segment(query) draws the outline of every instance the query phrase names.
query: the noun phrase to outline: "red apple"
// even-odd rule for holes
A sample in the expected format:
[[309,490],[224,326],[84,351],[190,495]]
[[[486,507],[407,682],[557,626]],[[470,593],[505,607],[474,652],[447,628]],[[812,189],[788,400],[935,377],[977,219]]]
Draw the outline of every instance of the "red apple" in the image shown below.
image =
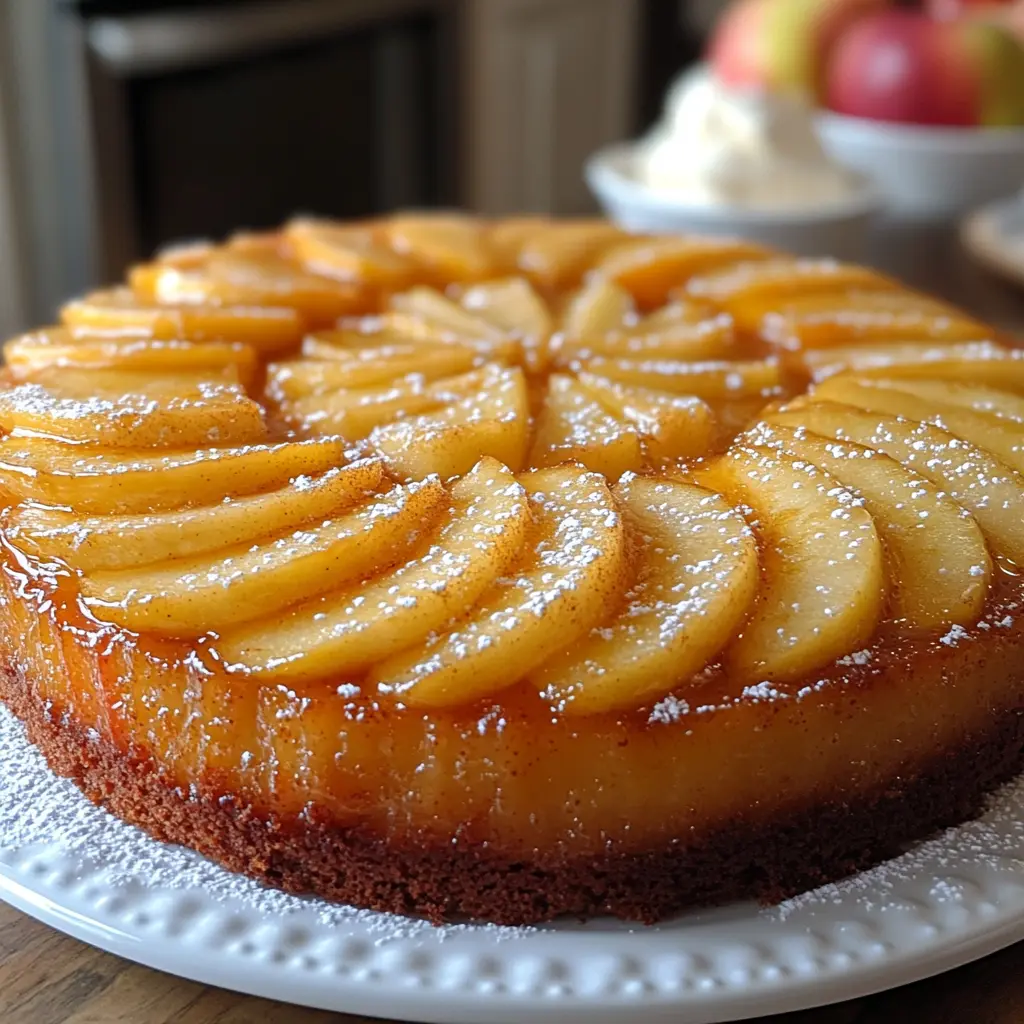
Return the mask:
[[924,7],[925,11],[933,17],[943,20],[956,20],[962,17],[972,17],[990,12],[994,13],[1014,5],[1015,0],[926,0]]
[[717,25],[710,44],[709,61],[717,77],[727,84],[739,87],[793,91],[813,102],[822,98],[828,56],[835,43],[852,24],[865,15],[885,8],[892,0],[734,0]]
[[925,10],[934,17],[951,21],[971,19],[994,23],[1007,29],[1020,40],[1024,42],[1024,0],[926,0]]
[[894,9],[865,18],[850,28],[834,49],[828,73],[827,106],[840,113],[869,119],[925,125],[964,126],[1024,124],[1024,49],[1005,28],[972,19],[950,22],[935,19],[918,10]]

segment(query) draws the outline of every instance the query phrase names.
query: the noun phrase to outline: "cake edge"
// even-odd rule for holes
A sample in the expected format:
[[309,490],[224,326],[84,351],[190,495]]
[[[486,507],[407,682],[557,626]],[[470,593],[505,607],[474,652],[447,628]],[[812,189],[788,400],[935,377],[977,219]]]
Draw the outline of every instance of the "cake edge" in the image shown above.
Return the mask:
[[194,848],[227,868],[294,894],[308,894],[357,907],[423,917],[436,924],[467,918],[507,925],[535,924],[560,916],[592,917],[605,914],[649,924],[686,909],[751,899],[770,904],[863,870],[900,852],[907,843],[976,816],[989,792],[1024,769],[1024,707],[1002,713],[987,731],[937,755],[927,767],[911,777],[893,777],[888,786],[854,801],[820,804],[768,823],[737,822],[684,846],[677,841],[648,852],[570,858],[549,856],[532,863],[502,859],[484,848],[425,839],[423,846],[398,846],[358,828],[340,828],[314,820],[284,824],[229,801],[184,793],[159,775],[150,762],[127,756],[110,743],[99,741],[38,698],[29,682],[8,664],[0,667],[0,698],[24,724],[29,738],[57,774],[70,778],[88,799],[158,839]]

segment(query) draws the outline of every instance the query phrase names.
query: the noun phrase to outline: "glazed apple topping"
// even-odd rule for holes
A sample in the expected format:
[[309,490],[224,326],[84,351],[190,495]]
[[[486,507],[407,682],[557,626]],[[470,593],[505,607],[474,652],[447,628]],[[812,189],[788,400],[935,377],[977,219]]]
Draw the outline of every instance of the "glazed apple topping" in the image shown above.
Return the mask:
[[742,241],[627,236],[602,221],[484,220],[420,213],[353,225],[301,218],[277,232],[166,252],[129,274],[129,283],[67,304],[60,325],[8,341],[0,397],[0,536],[22,566],[45,565],[58,574],[88,621],[175,651],[214,677],[256,687],[268,709],[275,686],[326,685],[354,688],[383,707],[431,714],[514,695],[566,716],[631,714],[714,676],[738,694],[763,682],[784,690],[885,635],[931,639],[983,617],[995,569],[1024,564],[1024,359],[982,323],[868,270],[827,261],[792,260]]

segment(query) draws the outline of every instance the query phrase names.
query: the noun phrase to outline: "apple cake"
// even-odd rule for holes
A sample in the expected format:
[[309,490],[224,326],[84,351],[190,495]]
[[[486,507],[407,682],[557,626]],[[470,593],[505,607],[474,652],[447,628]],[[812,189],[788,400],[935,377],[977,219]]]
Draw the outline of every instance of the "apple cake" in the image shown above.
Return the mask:
[[68,303],[60,324],[8,341],[0,395],[0,620],[5,638],[0,694],[53,766],[115,815],[275,886],[386,911],[514,923],[606,913],[649,922],[686,907],[741,898],[777,899],[875,863],[914,839],[974,814],[988,791],[1023,767],[1024,360],[1009,340],[966,314],[863,267],[791,258],[742,241],[628,235],[603,222],[413,214],[354,224],[298,219],[277,232],[170,250],[130,271],[127,284]]

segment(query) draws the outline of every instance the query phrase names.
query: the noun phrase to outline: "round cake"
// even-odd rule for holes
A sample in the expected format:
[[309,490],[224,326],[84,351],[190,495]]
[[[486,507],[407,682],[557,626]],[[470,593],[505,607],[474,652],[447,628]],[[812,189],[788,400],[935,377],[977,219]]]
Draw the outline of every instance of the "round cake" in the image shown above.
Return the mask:
[[0,394],[0,618],[4,639],[0,694],[53,766],[115,815],[272,885],[389,912],[523,924],[572,913],[652,921],[687,907],[742,898],[775,900],[870,865],[936,828],[963,820],[1024,761],[1024,581],[1024,360],[1008,339],[957,310],[859,266],[795,259],[741,241],[626,235],[605,222],[412,214],[352,224],[297,219],[278,232],[171,250],[131,270],[127,284],[69,303],[58,325],[7,342]]

